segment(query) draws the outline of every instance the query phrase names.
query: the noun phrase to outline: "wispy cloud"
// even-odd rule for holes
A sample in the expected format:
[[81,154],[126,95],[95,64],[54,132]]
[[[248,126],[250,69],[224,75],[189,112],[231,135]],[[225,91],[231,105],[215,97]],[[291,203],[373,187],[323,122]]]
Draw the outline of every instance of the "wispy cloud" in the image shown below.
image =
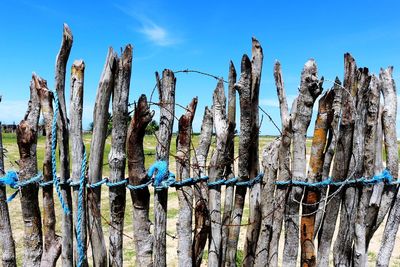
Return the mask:
[[[274,98],[261,98],[259,102],[261,106],[265,106],[270,107],[279,108],[279,101],[277,97],[272,97]],[[291,94],[287,95],[287,100],[289,109],[290,109],[293,102],[296,97],[296,95],[289,95]]]

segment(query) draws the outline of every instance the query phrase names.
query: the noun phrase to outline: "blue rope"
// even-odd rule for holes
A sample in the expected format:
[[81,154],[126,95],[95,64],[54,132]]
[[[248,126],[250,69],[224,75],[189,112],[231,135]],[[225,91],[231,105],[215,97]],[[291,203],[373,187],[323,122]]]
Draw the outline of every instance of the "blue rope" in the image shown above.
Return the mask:
[[85,185],[89,188],[93,189],[99,187],[104,184],[108,182],[108,178],[103,178],[103,179],[95,183],[91,184],[89,184]]
[[56,134],[57,124],[57,120],[59,105],[58,97],[56,92],[52,95],[54,95],[54,102],[55,104],[54,113],[52,125],[52,144],[51,148],[52,164],[53,184],[54,184],[56,191],[62,207],[65,214],[70,214],[70,211],[66,202],[65,202],[63,197],[61,193],[59,181],[56,172],[56,152],[57,138]]
[[[9,171],[2,177],[0,177],[0,186],[3,186],[8,185],[12,188],[14,189],[19,189],[28,185],[36,183],[40,183],[42,177],[42,173],[39,173],[33,177],[32,177],[27,180],[19,182],[18,176],[17,172],[13,171]],[[17,190],[7,199],[7,202],[11,202],[17,195],[19,191]]]
[[128,180],[126,179],[121,180],[116,182],[111,182],[107,181],[106,184],[109,187],[115,187],[127,184]]
[[78,201],[77,214],[77,223],[76,230],[77,234],[78,260],[78,267],[83,266],[85,259],[85,253],[83,235],[83,227],[82,227],[84,211],[84,200],[85,202],[84,195],[85,184],[86,162],[87,160],[86,155],[86,151],[84,148],[83,155],[81,166],[81,173],[79,181]]
[[[176,181],[175,179],[175,175],[168,170],[168,165],[167,161],[162,160],[158,160],[149,168],[148,172],[148,176],[152,178],[155,173],[154,181],[153,185],[156,191],[160,191],[168,188],[169,187],[174,185]],[[158,172],[155,174],[156,170]]]

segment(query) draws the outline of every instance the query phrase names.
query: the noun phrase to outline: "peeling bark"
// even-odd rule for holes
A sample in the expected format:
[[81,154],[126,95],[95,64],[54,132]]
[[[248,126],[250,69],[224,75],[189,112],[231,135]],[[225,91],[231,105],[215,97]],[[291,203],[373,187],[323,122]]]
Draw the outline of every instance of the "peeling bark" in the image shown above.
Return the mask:
[[[30,88],[30,99],[27,111],[23,120],[18,124],[16,132],[20,158],[18,164],[20,168],[19,175],[19,180],[24,181],[36,176],[38,172],[37,163],[37,156],[36,151],[37,143],[38,123],[40,115],[40,102],[37,90],[47,83],[33,73]],[[26,186],[20,189],[21,196],[20,198],[24,227],[24,245],[23,266],[29,267],[40,266],[43,248],[41,217],[38,198],[38,184],[34,183]]]
[[[128,129],[127,142],[128,171],[129,175],[129,183],[133,185],[138,185],[146,182],[147,174],[145,167],[145,161],[143,145],[143,140],[145,133],[146,126],[151,122],[155,112],[151,112],[145,95],[141,95],[135,107],[135,111]],[[150,195],[149,188],[147,187],[141,190],[130,190],[133,207],[133,223],[136,258],[135,265],[149,267],[153,266],[153,262],[152,257],[154,237],[150,232],[151,222],[149,218]]]
[[[178,255],[178,265],[188,267],[192,266],[193,262],[192,246],[192,219],[193,197],[193,190],[191,185],[187,186],[178,187],[177,190],[179,205],[179,212],[177,225],[178,241],[178,247],[177,251]],[[196,109],[198,100],[196,96],[186,108],[186,113],[180,117],[178,125],[178,133],[176,141],[176,149],[177,153],[176,164],[176,177],[177,181],[181,181],[186,178],[190,177],[190,156],[192,124]]]

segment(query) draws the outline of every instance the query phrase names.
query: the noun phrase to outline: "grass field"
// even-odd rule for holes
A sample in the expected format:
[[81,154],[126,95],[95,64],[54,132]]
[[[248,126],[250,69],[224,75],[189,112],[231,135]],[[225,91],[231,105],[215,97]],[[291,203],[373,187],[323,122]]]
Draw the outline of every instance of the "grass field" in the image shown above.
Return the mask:
[[[130,198],[130,194],[127,194],[127,202],[125,218],[124,257],[124,266],[134,266],[135,252],[133,239],[132,216],[132,207]],[[9,204],[13,233],[16,243],[18,266],[22,266],[23,244],[23,224],[20,223],[22,218],[19,199],[17,198]],[[15,134],[3,134],[3,144],[7,151],[5,161],[5,166],[6,170],[17,170],[17,166],[14,162],[19,159],[18,149]],[[168,212],[168,220],[167,231],[169,235],[176,236],[176,225],[179,206],[175,189],[169,189]],[[156,140],[154,136],[146,136],[144,140],[146,167],[149,167],[154,161],[155,156]],[[177,266],[177,261],[176,256],[177,240],[167,235],[167,246],[168,250],[167,257],[168,266]],[[375,235],[371,243],[368,255],[370,263],[373,264],[377,255],[383,229],[382,225]],[[105,218],[109,218],[109,210],[108,191],[106,187],[102,189],[102,213]],[[39,137],[37,151],[38,161],[38,166],[41,168],[44,155],[44,137]],[[108,159],[108,154],[110,150],[110,138],[108,138],[105,147],[103,176],[108,176],[109,172]],[[243,256],[243,241],[247,227],[243,227],[240,234],[240,241],[237,261],[240,263]],[[400,266],[400,249],[396,247],[392,257],[391,266]],[[275,138],[263,136],[260,139],[260,146],[261,152],[263,147]],[[87,151],[90,152],[90,145],[91,135],[87,133],[84,137],[84,141]],[[109,226],[103,221],[106,242],[108,243]],[[171,153],[176,154],[175,143],[176,136],[173,136],[171,147]],[[173,173],[175,170],[175,160],[172,156],[170,159],[170,168]],[[56,206],[57,218],[60,218],[61,208],[56,198]],[[246,205],[244,212],[243,222],[247,221],[249,211]],[[194,147],[197,147],[199,137],[194,135],[193,140]],[[307,152],[309,152],[311,144],[311,140],[307,140]],[[151,221],[155,217],[151,206],[150,211]],[[60,233],[61,221],[57,221],[58,232]],[[235,140],[237,150],[238,137]],[[8,189],[8,194],[12,193],[12,189]],[[41,190],[39,193],[39,199],[41,202]],[[88,252],[89,260],[90,258],[90,248]]]

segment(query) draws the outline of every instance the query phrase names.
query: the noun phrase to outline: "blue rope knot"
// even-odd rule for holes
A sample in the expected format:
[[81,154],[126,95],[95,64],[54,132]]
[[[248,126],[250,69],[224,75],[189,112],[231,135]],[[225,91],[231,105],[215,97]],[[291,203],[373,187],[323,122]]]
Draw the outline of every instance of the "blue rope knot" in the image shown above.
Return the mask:
[[175,175],[168,170],[168,165],[167,161],[162,160],[158,160],[151,166],[150,167],[148,171],[148,176],[152,178],[154,174],[154,181],[153,185],[156,191],[160,191],[166,189],[171,186],[175,184],[176,180],[175,179]]
[[13,188],[17,187],[18,181],[18,176],[17,172],[13,171],[8,171],[4,176],[0,178],[0,185],[3,186],[8,185]]

